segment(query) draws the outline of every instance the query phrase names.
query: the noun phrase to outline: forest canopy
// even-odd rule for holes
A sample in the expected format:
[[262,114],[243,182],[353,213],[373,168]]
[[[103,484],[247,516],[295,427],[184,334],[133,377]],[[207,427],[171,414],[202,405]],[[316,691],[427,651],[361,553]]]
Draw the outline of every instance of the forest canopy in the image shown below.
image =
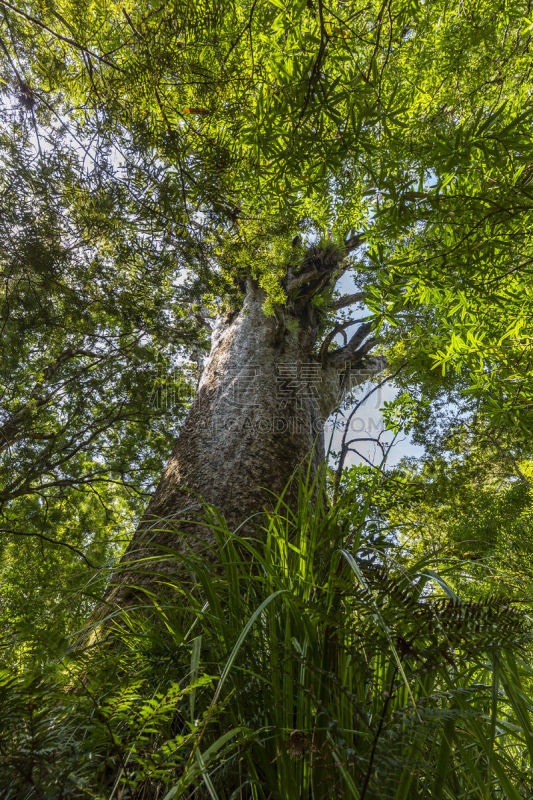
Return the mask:
[[[141,2],[0,0],[0,568],[1,668],[6,730],[0,732],[0,786],[9,798],[145,797],[326,798],[528,798],[531,785],[531,525],[533,368],[530,355],[533,250],[532,9],[526,0],[265,0]],[[349,433],[350,415],[367,394],[393,382],[399,395],[383,412],[389,440],[408,432],[424,454],[391,466],[383,435],[375,435],[379,464],[352,457],[360,441]],[[204,558],[193,546],[186,555],[161,521],[188,513],[192,500],[208,503]],[[80,631],[107,607],[113,646],[80,644]],[[331,413],[343,430],[339,453],[316,444]],[[145,563],[143,575],[131,577],[132,551]],[[118,576],[127,589],[116,595],[105,587]],[[266,426],[272,412],[292,433]],[[245,522],[258,513],[259,537]],[[291,425],[305,418],[305,436]],[[248,417],[262,425],[237,428]]]

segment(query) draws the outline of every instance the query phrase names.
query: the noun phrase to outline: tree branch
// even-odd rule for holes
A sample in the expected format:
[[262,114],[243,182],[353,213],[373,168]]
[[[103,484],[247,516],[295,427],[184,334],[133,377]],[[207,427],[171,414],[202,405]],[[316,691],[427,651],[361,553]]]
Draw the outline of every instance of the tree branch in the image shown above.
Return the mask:
[[[36,383],[30,393],[28,401],[10,418],[0,425],[0,451],[13,444],[26,423],[37,409],[47,404],[60,390],[65,385],[59,385],[45,394],[41,394],[44,388],[44,381],[49,381],[61,365],[68,360],[80,356],[84,356],[102,360],[102,355],[89,350],[68,348],[61,353],[42,370],[43,381]],[[76,376],[68,381],[72,381]]]
[[91,569],[96,569],[96,566],[86,557],[84,553],[69,543],[60,541],[47,536],[41,533],[15,530],[10,528],[0,528],[0,533],[4,533],[17,536],[35,537],[55,545],[66,547],[75,553],[83,559]]
[[504,458],[509,461],[512,466],[514,471],[521,481],[526,484],[529,488],[533,488],[533,484],[531,483],[520,469],[517,462],[510,452],[503,447],[499,442],[497,438],[487,435],[488,440],[493,444]]
[[335,326],[325,338],[320,346],[319,355],[322,365],[323,363],[324,366],[329,347],[334,338],[338,334],[342,334],[344,343],[345,346],[348,342],[347,335],[345,329],[362,321],[361,319],[353,319],[351,318],[344,321],[340,321],[335,324]]
[[35,17],[23,11],[5,0],[0,0],[0,4],[14,13],[22,17],[33,24],[46,31],[59,40],[64,42],[72,46],[82,52],[91,56],[100,62],[114,69],[124,73],[126,71],[105,57],[100,55],[77,42],[72,38],[59,33],[51,28],[43,22]]
[[363,345],[364,341],[369,335],[372,329],[372,322],[366,322],[359,326],[346,345],[328,354],[325,360],[328,366],[333,366],[340,367],[359,362],[376,344],[377,340],[373,337]]
[[[344,464],[349,447],[347,443],[347,439],[352,419],[360,408],[368,399],[388,382],[394,379],[406,365],[404,361],[394,373],[386,376],[366,393],[363,397],[351,410],[345,423],[338,463],[335,477],[333,494],[335,499],[337,498]],[[384,358],[382,369],[385,369],[387,365]],[[380,361],[380,358],[370,360]]]
[[287,291],[290,292],[301,287],[302,286],[311,281],[318,279],[324,275],[324,272],[316,268],[314,268],[306,272],[300,274],[294,277],[288,282],[287,287]]
[[[355,234],[347,239],[344,243],[342,247],[337,247],[331,242],[330,249],[326,247],[325,251],[329,254],[327,260],[322,260],[319,248],[310,247],[307,253],[309,269],[291,277],[287,284],[287,291],[291,292],[308,283],[318,280],[323,283],[327,282],[334,272],[339,269],[339,264],[345,260],[347,256],[361,245],[365,241],[364,234]],[[340,270],[340,274],[346,270],[346,267]]]
[[351,294],[342,296],[331,302],[328,307],[333,310],[338,310],[353,304],[354,303],[362,301],[366,298],[366,293],[361,291]]
[[365,233],[359,233],[353,235],[346,240],[344,244],[345,254],[347,255],[360,247],[366,240]]

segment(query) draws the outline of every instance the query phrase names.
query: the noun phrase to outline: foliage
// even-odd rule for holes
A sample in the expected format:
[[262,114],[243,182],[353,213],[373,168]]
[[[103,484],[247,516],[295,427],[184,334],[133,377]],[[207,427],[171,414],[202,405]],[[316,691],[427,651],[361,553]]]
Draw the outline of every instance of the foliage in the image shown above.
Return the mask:
[[[423,383],[433,401],[443,386],[468,393],[472,404],[499,423],[530,429],[529,325],[530,201],[529,6],[524,2],[348,2],[244,0],[229,4],[121,4],[60,0],[39,4],[3,0],[0,32],[2,203],[0,265],[3,287],[0,314],[3,336],[0,488],[1,538],[17,548],[22,539],[64,539],[68,521],[70,543],[102,564],[114,554],[100,524],[84,526],[68,511],[83,490],[115,520],[140,512],[142,496],[158,475],[190,394],[181,365],[199,359],[206,343],[204,322],[211,309],[238,305],[246,277],[253,275],[267,292],[269,311],[286,301],[285,272],[298,268],[307,245],[323,241],[340,249],[355,230],[364,244],[344,265],[360,288],[392,367],[403,363],[406,383]],[[335,330],[329,295],[317,298],[323,330]],[[177,401],[171,408],[149,401],[160,382]]]
[[385,502],[376,496],[376,506],[380,506],[381,524],[394,531],[394,535],[414,554],[429,553],[453,556],[462,560],[466,568],[464,577],[459,571],[449,578],[453,586],[476,591],[482,596],[499,591],[503,585],[507,594],[525,600],[531,596],[531,538],[532,506],[530,475],[532,463],[521,455],[520,440],[513,441],[509,432],[498,439],[494,431],[478,420],[478,424],[456,428],[440,451],[427,456],[421,463],[406,461],[388,475],[389,480],[397,482],[400,488],[395,497],[388,496]]
[[[4,101],[7,108],[18,107],[19,123],[44,141],[62,137],[71,155],[81,152],[101,179],[88,204],[76,204],[78,214],[112,218],[118,230],[125,222],[124,208],[158,240],[159,249],[186,249],[199,294],[205,298],[236,296],[243,277],[252,273],[268,291],[271,304],[284,298],[281,269],[296,231],[306,243],[327,236],[342,244],[352,231],[363,231],[366,250],[355,264],[355,280],[365,288],[375,321],[416,364],[443,372],[468,369],[470,389],[493,414],[529,425],[528,330],[531,309],[529,283],[531,208],[530,9],[526,0],[358,2],[244,0],[234,3],[121,4],[59,0],[37,6],[3,0],[2,55],[5,65]],[[130,260],[138,259],[144,242],[127,243]],[[71,167],[79,183],[80,166]]]
[[[73,151],[63,137],[40,139],[41,152],[36,151],[31,122],[5,105],[0,109],[1,125],[0,144],[2,213],[0,220],[0,329],[2,334],[0,432],[0,569],[2,576],[0,619],[4,630],[33,631],[47,628],[51,644],[50,609],[55,606],[57,637],[64,635],[65,615],[78,614],[79,625],[89,608],[91,591],[99,593],[106,575],[97,571],[121,549],[170,448],[192,390],[196,370],[190,358],[205,347],[205,333],[193,316],[193,308],[180,302],[180,290],[174,285],[176,252],[171,256],[143,227],[117,178],[101,163],[98,170],[83,170],[83,153]],[[75,610],[70,600],[82,586],[88,587],[85,601]],[[57,596],[63,593],[62,613],[56,603]]]
[[[531,235],[531,10],[525,0],[409,0],[350,2],[251,0],[221,3],[0,0],[1,119],[0,324],[2,339],[0,434],[0,559],[3,638],[1,784],[5,797],[236,797],[484,798],[528,798],[531,784],[531,641],[524,619],[530,597],[530,447],[532,374],[529,356]],[[217,571],[189,559],[190,587],[172,587],[165,607],[130,610],[105,644],[79,655],[68,647],[102,588],[182,419],[195,380],[189,369],[206,347],[205,322],[212,311],[238,308],[246,277],[253,276],[266,291],[271,313],[287,300],[287,275],[301,269],[309,245],[341,251],[355,230],[362,246],[339,269],[350,270],[380,342],[407,393],[384,414],[395,432],[406,419],[428,446],[429,460],[388,472],[359,468],[340,476],[340,500],[324,513],[303,489],[295,518],[281,501],[258,540],[237,538],[211,509]],[[482,421],[472,440],[459,432],[454,454],[439,449],[439,421],[453,399],[459,416]],[[323,331],[335,330],[330,289],[317,297]]]
[[[519,606],[502,596],[483,601],[457,596],[439,573],[439,558],[426,557],[406,563],[401,547],[374,548],[361,532],[365,510],[355,511],[349,496],[328,511],[318,511],[313,500],[316,487],[300,484],[298,510],[286,509],[282,497],[266,521],[260,539],[243,537],[229,531],[215,508],[207,509],[216,541],[211,557],[191,557],[184,566],[192,578],[170,586],[167,603],[152,605],[151,599],[116,618],[105,639],[85,652],[68,652],[37,670],[20,671],[6,658],[2,675],[1,787],[5,798],[138,797],[345,798],[527,798],[531,781],[531,670],[528,664],[532,636]],[[351,523],[339,522],[350,511]]]

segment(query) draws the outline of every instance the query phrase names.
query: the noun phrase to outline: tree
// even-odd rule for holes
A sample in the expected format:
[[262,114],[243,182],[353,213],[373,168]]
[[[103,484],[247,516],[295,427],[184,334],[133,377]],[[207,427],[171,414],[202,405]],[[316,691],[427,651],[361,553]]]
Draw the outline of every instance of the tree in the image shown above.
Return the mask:
[[[426,518],[430,537],[443,528],[460,548],[483,512],[495,542],[517,508],[513,537],[528,536],[529,497],[515,467],[527,478],[531,389],[527,329],[530,317],[530,8],[525,2],[322,2],[245,0],[229,4],[118,4],[64,0],[44,4],[0,0],[2,72],[2,331],[8,356],[3,364],[2,455],[2,620],[14,645],[2,663],[2,788],[26,796],[209,796],[401,798],[416,796],[529,798],[532,755],[530,633],[505,596],[487,600],[478,558],[451,562],[443,580],[439,557],[398,547],[399,516],[408,508],[411,526]],[[301,462],[312,478],[320,460],[322,420],[350,386],[386,364],[409,395],[386,414],[396,430],[403,410],[431,432],[449,401],[467,392],[466,414],[487,424],[474,455],[486,462],[497,451],[507,467],[503,489],[462,451],[451,467],[445,455],[420,470],[357,470],[339,475],[340,501],[326,509],[309,486],[260,517],[264,538],[242,537],[275,491]],[[142,586],[153,596],[160,571],[176,591],[144,615],[128,609],[111,639],[121,645],[74,653],[26,630],[54,613],[54,634],[76,632],[110,570],[91,570],[123,550],[109,539],[134,535],[117,578],[128,585],[133,560],[154,553]],[[213,347],[169,466],[136,534],[134,525],[188,406],[191,362],[198,361],[214,318]],[[180,532],[198,510],[195,491],[216,502],[228,518],[199,528],[201,550],[168,556],[185,541],[168,531],[174,518]],[[355,284],[336,294],[335,281],[349,275]],[[527,547],[515,553],[517,573],[530,554]],[[459,513],[448,496],[455,492],[469,507]],[[180,579],[185,563],[197,581],[192,587]],[[129,603],[129,586],[107,602]],[[80,610],[73,602],[83,584],[88,585]],[[453,596],[474,586],[474,599]]]
[[[63,133],[66,148],[91,164],[103,187],[104,215],[141,230],[138,241],[128,241],[126,260],[142,263],[148,231],[156,236],[151,259],[164,261],[163,280],[178,278],[169,260],[176,249],[187,288],[181,295],[186,311],[202,321],[215,305],[218,315],[211,354],[173,455],[130,548],[137,558],[154,534],[153,524],[192,506],[188,488],[221,508],[233,526],[262,507],[266,499],[259,486],[276,492],[312,450],[311,471],[319,464],[321,425],[346,391],[364,375],[384,367],[375,349],[387,345],[391,366],[407,360],[411,373],[439,365],[468,366],[478,398],[497,413],[527,416],[529,379],[518,366],[524,357],[521,336],[531,311],[527,295],[530,145],[526,105],[529,89],[527,5],[443,3],[311,3],[243,2],[231,5],[116,7],[67,1],[36,9],[3,0],[7,102],[17,97],[25,123],[38,141]],[[334,344],[334,336],[348,328],[351,319],[334,314],[359,302],[363,317],[343,346]],[[356,277],[356,291],[341,298],[334,293],[335,280],[349,270]],[[70,219],[84,164],[65,192],[65,212]],[[518,317],[510,326],[501,320],[502,296]],[[108,280],[100,263],[94,281]],[[111,242],[116,230],[105,230],[102,240]],[[493,382],[495,363],[504,379]]]
[[[161,450],[169,450],[191,392],[191,370],[162,374],[162,367],[189,347],[201,346],[206,336],[188,309],[178,307],[175,288],[168,279],[168,257],[133,219],[129,220],[119,184],[103,186],[97,170],[82,178],[80,156],[59,139],[40,137],[42,152],[36,154],[32,127],[16,102],[14,109],[6,104],[2,111],[2,205],[0,252],[3,291],[0,312],[2,336],[0,435],[0,548],[4,589],[1,613],[7,627],[50,630],[48,613],[65,584],[74,592],[90,580],[89,596],[78,611],[86,616],[92,594],[100,595],[106,574],[98,571],[123,544],[135,513],[141,513],[149,488],[162,468]],[[150,401],[159,385],[174,398],[172,420],[164,405]],[[28,600],[35,590],[41,597],[36,610],[28,615]],[[64,629],[63,613],[54,614],[54,628]],[[67,616],[75,610],[67,604],[63,606]]]

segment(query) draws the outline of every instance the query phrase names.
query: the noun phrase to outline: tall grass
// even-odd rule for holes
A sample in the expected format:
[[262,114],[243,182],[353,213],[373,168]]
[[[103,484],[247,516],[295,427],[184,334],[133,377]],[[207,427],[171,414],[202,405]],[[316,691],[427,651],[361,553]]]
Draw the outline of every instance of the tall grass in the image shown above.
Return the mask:
[[456,598],[427,560],[399,568],[392,559],[362,551],[361,525],[343,526],[346,497],[329,510],[314,503],[321,487],[300,481],[298,507],[289,509],[280,497],[274,510],[234,533],[214,508],[206,508],[215,542],[210,552],[180,556],[179,583],[154,575],[154,593],[146,593],[146,607],[125,610],[102,643],[83,654],[72,654],[40,676],[3,674],[4,736],[0,745],[0,795],[7,798],[98,798],[102,800],[196,798],[263,800],[357,799],[524,800],[532,798],[532,709],[531,638],[522,614],[494,598],[483,603]]

